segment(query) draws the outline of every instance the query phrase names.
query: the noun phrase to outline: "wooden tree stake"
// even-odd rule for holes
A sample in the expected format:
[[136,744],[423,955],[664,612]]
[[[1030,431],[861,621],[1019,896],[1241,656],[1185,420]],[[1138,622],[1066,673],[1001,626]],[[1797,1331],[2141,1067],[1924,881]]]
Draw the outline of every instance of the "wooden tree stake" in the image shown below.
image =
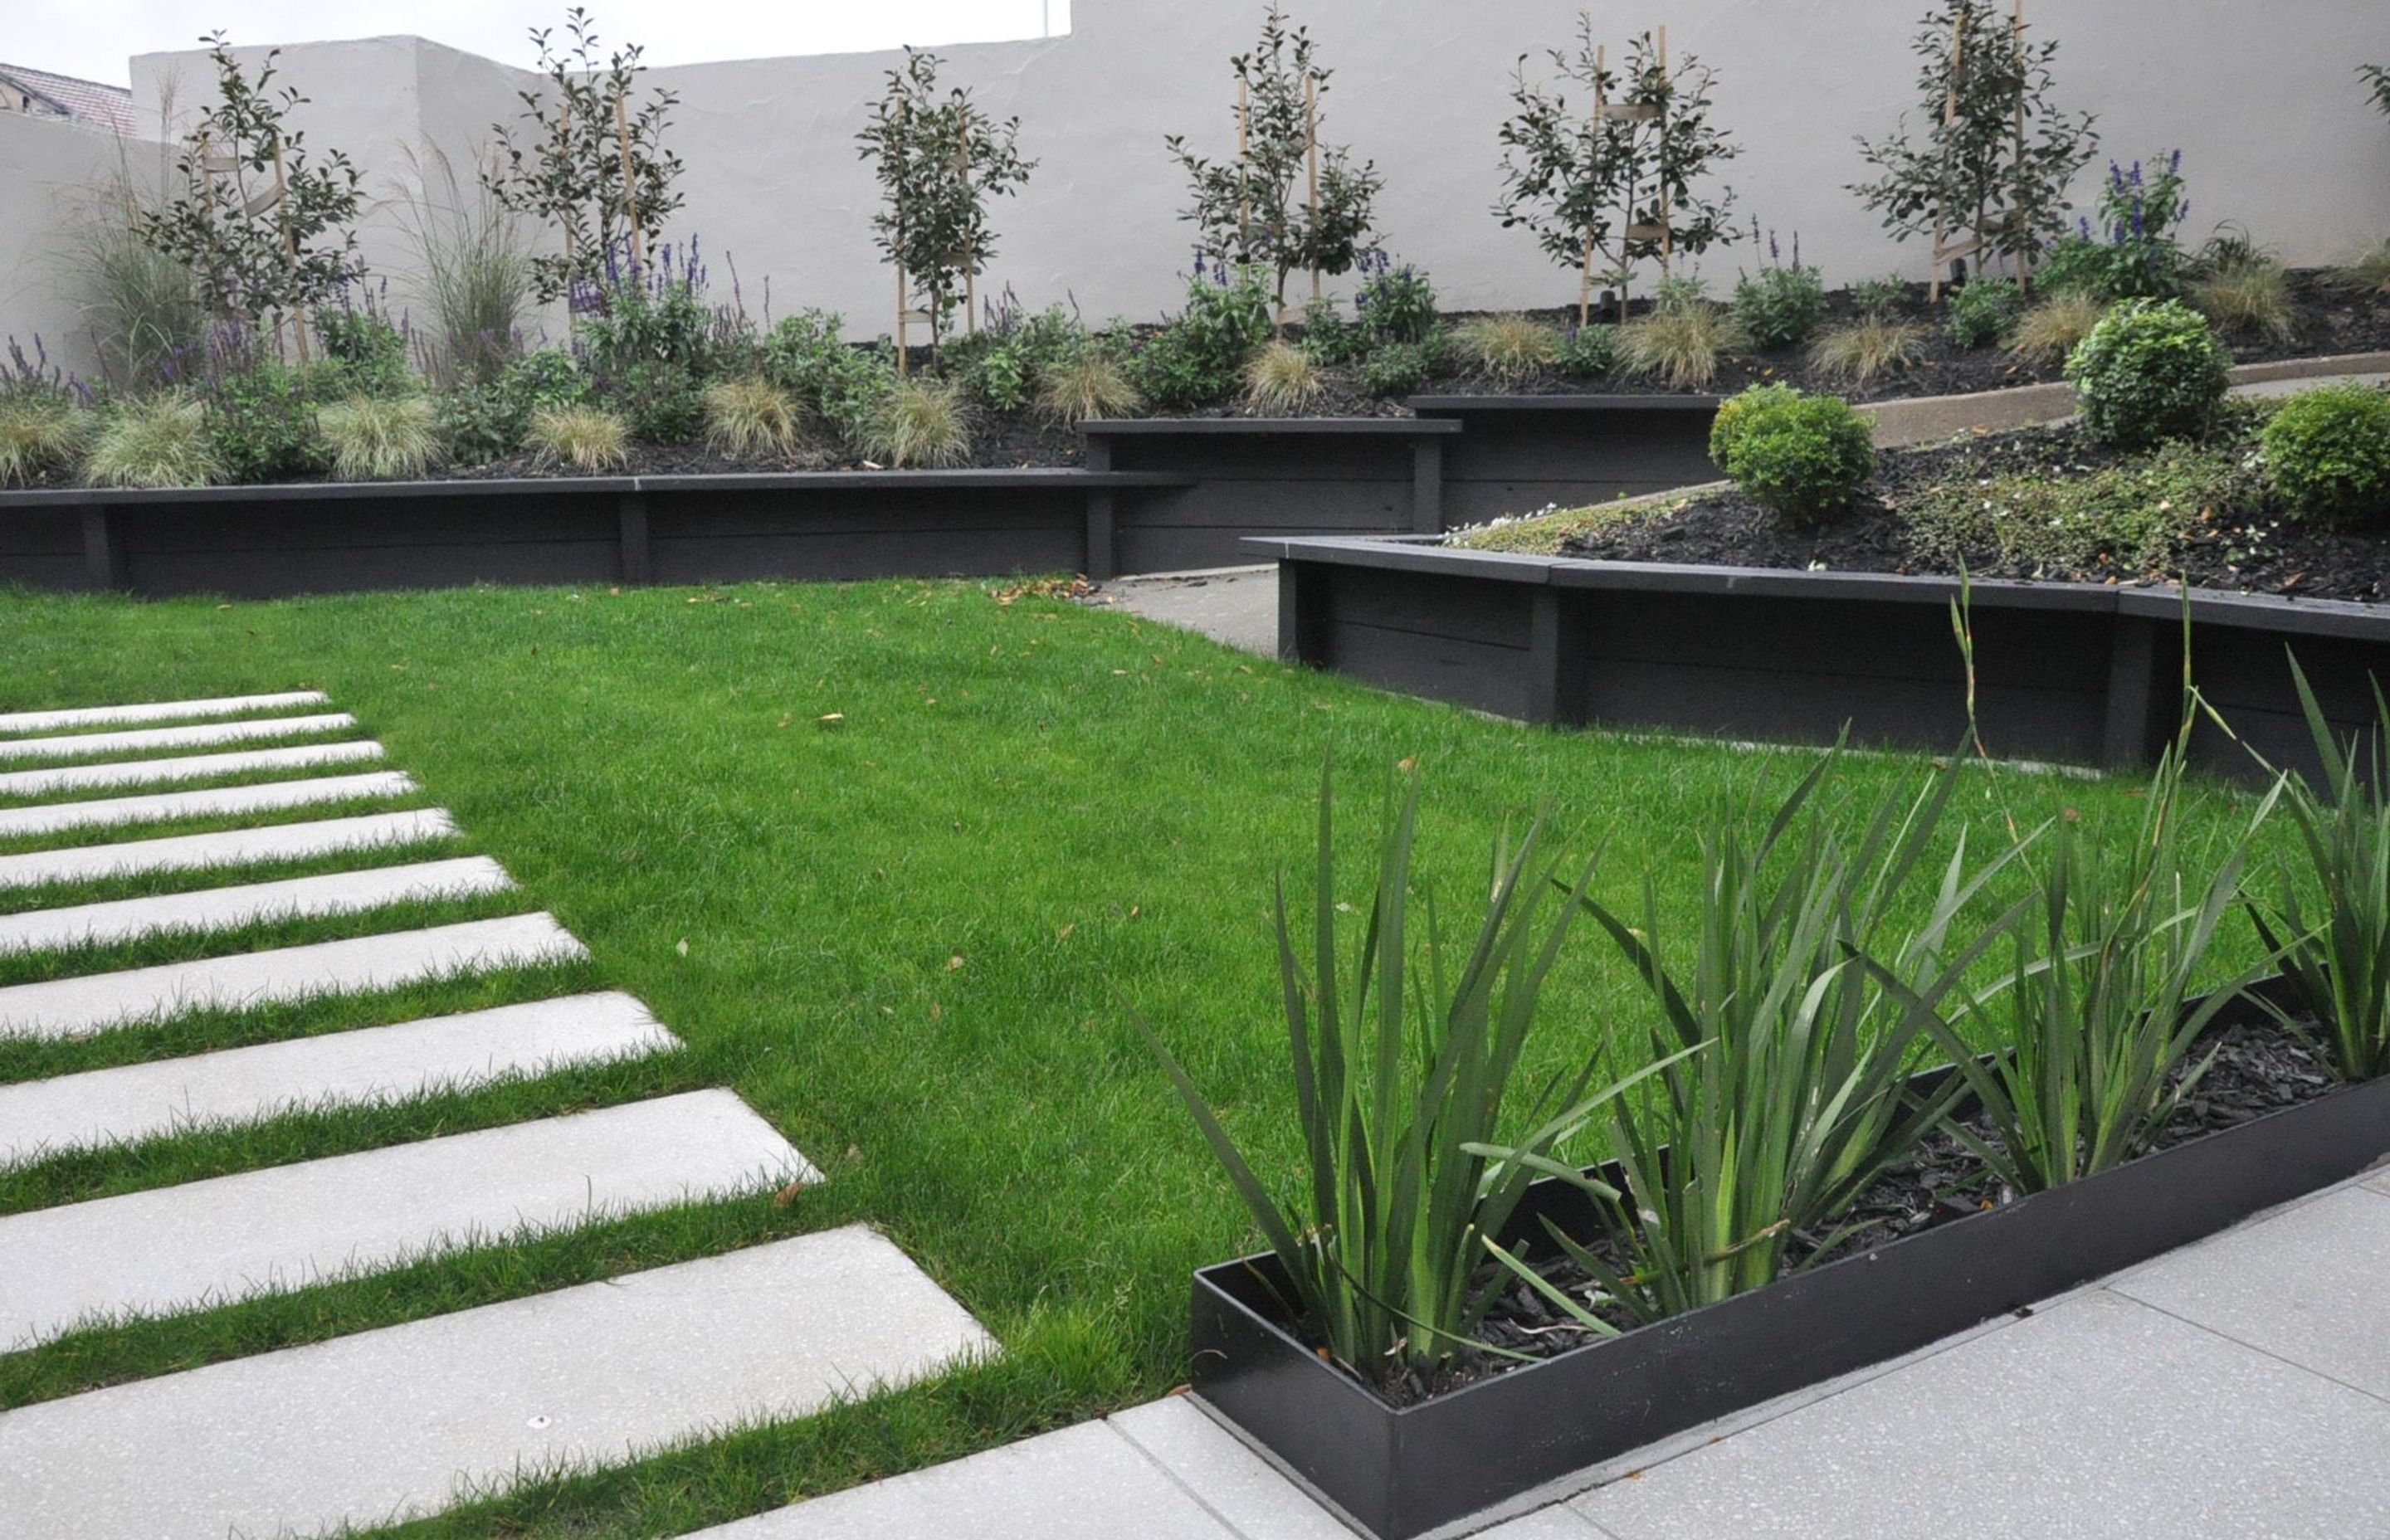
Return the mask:
[[[281,144],[277,134],[273,142],[273,163],[276,180],[273,197],[277,212],[277,220],[283,245],[286,272],[293,278],[293,289],[299,264],[295,237],[289,223],[287,183]],[[297,355],[302,367],[311,363],[304,310],[302,305],[290,317]]]
[[[1597,45],[1594,82],[1594,106],[1590,122],[1592,133],[1588,141],[1595,164],[1587,166],[1587,175],[1593,174],[1601,156],[1603,147],[1606,98],[1602,82],[1606,68],[1606,45]],[[1580,329],[1589,324],[1589,312],[1595,249],[1594,228],[1588,225],[1584,234],[1580,292]]]
[[[1311,230],[1316,240],[1318,228],[1319,204],[1319,169],[1317,135],[1317,76],[1307,72],[1305,81],[1306,148],[1308,176],[1308,202]],[[1317,305],[1322,301],[1322,276],[1320,268],[1315,264],[1311,272],[1313,303]]]
[[[2025,173],[2027,160],[2026,122],[2027,59],[2024,39],[2024,0],[2013,0],[2011,21],[2011,43],[2015,58],[2017,87],[2014,119],[2015,145],[2020,185]],[[2016,238],[2015,256],[2020,290],[2030,293],[2033,256],[2030,245],[2032,231],[2015,229],[2016,222],[2022,217],[2021,211],[2012,207],[2009,213],[2012,238]]]
[[[1946,188],[1950,162],[1947,135],[1957,122],[1960,79],[1964,65],[1964,26],[1967,12],[1962,3],[1954,19],[1950,81],[1947,91],[1945,113],[1946,147],[1944,160],[1944,177]],[[1948,246],[1948,209],[1937,199],[1935,233],[1929,286],[1929,303],[1940,302]]]
[[638,206],[625,93],[618,90],[614,103],[623,187],[624,210],[629,229],[633,261],[644,269],[647,255]]
[[[975,293],[975,246],[967,246],[963,253],[966,293],[967,327],[970,335],[976,336],[979,329]],[[957,175],[967,184],[970,174],[967,115],[957,123]]]
[[1240,203],[1239,217],[1240,258],[1250,253],[1250,186],[1249,175],[1250,120],[1250,83],[1240,75],[1239,81],[1238,117],[1238,147]]
[[1663,94],[1659,106],[1658,124],[1660,258],[1664,280],[1672,275],[1673,242],[1671,182],[1666,162],[1669,140],[1669,108],[1673,99],[1673,80],[1669,72],[1668,28],[1664,24],[1657,29],[1657,58]]

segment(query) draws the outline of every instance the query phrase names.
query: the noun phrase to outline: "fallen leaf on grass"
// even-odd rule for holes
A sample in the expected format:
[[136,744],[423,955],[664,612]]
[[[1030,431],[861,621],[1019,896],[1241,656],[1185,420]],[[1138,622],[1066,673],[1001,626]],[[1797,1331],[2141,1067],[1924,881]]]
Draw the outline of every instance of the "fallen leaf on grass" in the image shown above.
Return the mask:
[[845,719],[842,712],[829,712],[816,718],[817,725],[826,727],[834,727],[842,724]]
[[961,969],[965,966],[966,960],[961,955],[955,955],[950,956],[946,964],[946,970],[951,971]]
[[807,1184],[801,1178],[790,1182],[775,1192],[773,1200],[776,1206],[784,1209],[790,1207],[803,1192]]
[[689,954],[689,943],[687,938],[683,938],[677,943],[675,950],[678,956],[686,958]]

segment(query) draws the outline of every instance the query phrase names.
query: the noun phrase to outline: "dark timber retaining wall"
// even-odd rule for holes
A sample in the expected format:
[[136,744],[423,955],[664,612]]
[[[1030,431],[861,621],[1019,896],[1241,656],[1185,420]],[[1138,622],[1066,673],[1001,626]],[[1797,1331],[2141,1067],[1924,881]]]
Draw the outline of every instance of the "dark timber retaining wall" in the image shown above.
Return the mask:
[[[1966,675],[1949,614],[1961,584],[1947,579],[1597,562],[1459,550],[1385,540],[1317,538],[1249,541],[1279,559],[1281,655],[1397,689],[1539,723],[1649,727],[1780,741],[1830,743],[1847,723],[1857,743],[1947,750],[1966,732]],[[1970,592],[1978,709],[1986,743],[2000,756],[2126,768],[2151,764],[2176,725],[2185,604],[2178,591],[1981,581]],[[2229,775],[2249,775],[2251,748],[2278,764],[2311,767],[2313,757],[2287,661],[2295,651],[2330,718],[2346,734],[2375,724],[2371,679],[2390,680],[2390,615],[2364,606],[2192,592],[2189,604],[2195,678],[2243,740],[2205,729],[2195,742],[2196,762]]]
[[1551,505],[1573,507],[1697,484],[1717,478],[1706,446],[1719,399],[1708,396],[1415,396],[1408,404],[1423,417],[1450,421],[1461,430],[1445,455],[1443,505],[1447,528],[1484,522],[1499,516],[1531,513]]

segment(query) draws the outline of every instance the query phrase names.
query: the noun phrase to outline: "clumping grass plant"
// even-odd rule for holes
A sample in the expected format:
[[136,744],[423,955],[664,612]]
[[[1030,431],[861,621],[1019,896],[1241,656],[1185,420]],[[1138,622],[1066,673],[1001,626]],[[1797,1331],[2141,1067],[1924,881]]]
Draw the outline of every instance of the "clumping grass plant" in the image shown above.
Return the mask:
[[700,396],[708,446],[731,458],[790,457],[803,445],[802,410],[793,394],[761,376],[748,376],[714,383]]
[[2390,297],[2390,241],[2385,241],[2364,253],[2354,262],[2333,273],[2331,280],[2333,287],[2345,292],[2359,296]]
[[533,409],[523,442],[539,466],[550,468],[567,468],[592,474],[623,467],[628,463],[629,427],[622,416],[603,407],[587,404],[542,404]]
[[1456,339],[1462,353],[1484,374],[1508,383],[1519,383],[1558,364],[1563,339],[1556,328],[1519,314],[1507,314],[1472,318],[1458,328]]
[[1113,351],[1088,342],[1077,348],[1042,372],[1035,398],[1038,416],[1051,423],[1071,428],[1082,420],[1129,417],[1143,412],[1145,403]]
[[1264,344],[1247,363],[1244,372],[1246,403],[1265,414],[1293,414],[1311,406],[1325,393],[1326,380],[1318,364],[1305,349],[1279,339]]
[[2185,288],[2189,302],[2224,333],[2276,344],[2291,341],[2297,332],[2297,314],[2291,295],[2288,274],[2280,262],[2262,252],[2238,248],[2190,280]]
[[2296,776],[2284,784],[2283,804],[2320,901],[2310,910],[2286,860],[2273,904],[2248,903],[2248,912],[2265,946],[2281,956],[2281,969],[2304,1018],[2319,1023],[2331,1061],[2341,1077],[2355,1082],[2390,1074],[2390,702],[2376,695],[2382,726],[2368,744],[2338,742],[2305,675],[2292,661],[2302,704],[2325,774],[2320,788]]
[[1406,771],[1407,784],[1386,808],[1374,896],[1348,971],[1339,931],[1332,842],[1332,795],[1323,776],[1309,972],[1299,956],[1282,879],[1276,906],[1280,986],[1307,1181],[1294,1195],[1280,1200],[1248,1162],[1185,1069],[1152,1032],[1140,1026],[1285,1271],[1296,1297],[1287,1303],[1333,1358],[1363,1380],[1381,1387],[1420,1375],[1466,1347],[1503,1288],[1500,1277],[1478,1278],[1485,1238],[1499,1234],[1557,1139],[1641,1080],[1681,1063],[1690,1046],[1597,1091],[1598,1052],[1543,1084],[1524,1121],[1536,1130],[1517,1147],[1492,1151],[1544,992],[1595,867],[1589,862],[1571,885],[1544,859],[1545,822],[1539,816],[1514,852],[1497,851],[1490,898],[1480,927],[1465,949],[1448,943],[1431,899],[1416,932],[1412,867],[1419,783]]
[[1928,329],[1921,325],[1882,314],[1870,313],[1821,332],[1810,344],[1808,357],[1811,368],[1827,380],[1855,388],[1866,388],[1891,375],[1905,372],[1921,359]]
[[2105,314],[2109,305],[2105,300],[2083,290],[2049,295],[2028,308],[2019,319],[2010,340],[2010,352],[2022,361],[2045,366],[2062,364],[2088,335]]
[[972,450],[969,408],[959,390],[950,382],[918,378],[898,382],[880,402],[868,421],[862,448],[870,458],[893,468],[920,467],[938,468],[953,467],[968,460]]
[[384,480],[419,477],[429,470],[440,453],[436,404],[424,395],[393,397],[356,397],[324,406],[317,415],[319,429],[331,453],[334,472],[345,480]]
[[85,417],[64,392],[43,390],[0,395],[0,487],[30,484],[38,478],[71,466],[84,443],[88,424]]
[[199,399],[178,392],[167,392],[111,406],[106,413],[84,464],[84,476],[95,484],[131,487],[191,487],[212,485],[225,480],[225,470],[215,452],[206,407]]
[[1621,326],[1617,340],[1617,366],[1631,376],[1653,379],[1673,391],[1699,390],[1710,384],[1715,378],[1723,357],[1745,345],[1739,327],[1729,314],[1705,298],[1697,280],[1664,281],[1650,312]]

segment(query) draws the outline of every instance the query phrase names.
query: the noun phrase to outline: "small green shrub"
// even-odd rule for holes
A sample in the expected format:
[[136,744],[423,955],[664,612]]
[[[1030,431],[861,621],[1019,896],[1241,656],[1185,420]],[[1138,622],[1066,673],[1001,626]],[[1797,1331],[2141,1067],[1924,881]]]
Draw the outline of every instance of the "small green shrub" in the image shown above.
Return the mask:
[[2314,517],[2390,524],[2390,394],[2360,384],[2324,386],[2294,395],[2272,415],[2262,434],[2268,474],[2295,511]]
[[862,449],[872,459],[892,468],[921,467],[941,468],[961,464],[970,456],[971,440],[968,407],[957,387],[947,381],[916,379],[901,381],[883,398],[865,435]]
[[440,446],[437,412],[432,402],[420,394],[392,397],[362,396],[325,405],[318,413],[318,424],[330,453],[334,473],[345,480],[419,479],[431,466]]
[[2180,294],[2187,259],[2176,235],[2188,211],[2178,149],[2126,167],[2111,162],[2096,216],[2084,218],[2077,231],[2051,244],[2037,273],[2037,281],[2049,293],[2079,292],[2112,302],[2130,298],[2166,299]]
[[0,394],[0,487],[29,484],[48,473],[69,468],[83,446],[89,423],[86,417],[63,391],[30,391]]
[[893,366],[883,347],[858,347],[841,340],[842,318],[837,314],[810,309],[779,321],[762,345],[764,375],[790,392],[806,408],[826,421],[840,440],[851,447],[859,446],[868,432],[870,422],[896,381]]
[[597,404],[578,403],[533,407],[524,441],[538,465],[546,468],[569,468],[590,475],[627,465],[629,428],[620,415]]
[[1698,390],[1713,382],[1724,355],[1749,344],[1731,314],[1708,300],[1699,280],[1678,278],[1662,282],[1650,312],[1623,325],[1617,338],[1618,366],[1628,375],[1655,379],[1673,391]]
[[337,401],[355,397],[394,397],[414,392],[418,383],[409,366],[407,340],[380,311],[371,306],[350,308],[320,310],[315,323],[324,359],[308,374],[311,391],[318,401]]
[[1275,333],[1271,296],[1258,273],[1245,269],[1226,281],[1213,282],[1199,272],[1190,282],[1186,310],[1150,337],[1132,354],[1128,365],[1131,382],[1147,400],[1165,407],[1188,407],[1216,402],[1240,389],[1248,358]]
[[2018,322],[2010,342],[2010,352],[2022,361],[2044,366],[2062,364],[2106,314],[2109,302],[2087,292],[2051,294],[2027,309]]
[[2229,387],[2229,360],[2202,315],[2178,301],[2127,300],[2114,307],[2068,359],[2065,377],[2076,386],[2086,428],[2098,442],[2127,448],[2145,447],[2169,439],[2200,437],[2210,428]]
[[1711,456],[1745,494],[1780,518],[1799,525],[1818,522],[1840,513],[1875,471],[1871,424],[1847,403],[1831,396],[1810,396],[1783,386],[1755,386],[1722,407],[1712,431]]
[[1083,420],[1137,417],[1144,408],[1143,399],[1132,383],[1114,347],[1091,340],[1044,373],[1038,389],[1037,412],[1047,421],[1068,428]]
[[701,397],[708,446],[732,458],[788,457],[802,445],[801,409],[792,393],[761,376],[747,376],[709,386]]
[[226,479],[238,483],[256,483],[322,471],[328,461],[305,379],[298,371],[268,359],[241,367],[228,368],[212,384],[206,402],[208,430],[215,459]]
[[1864,316],[1887,317],[1902,314],[1909,308],[1912,297],[1912,286],[1897,275],[1862,281],[1853,286],[1851,292],[1856,305]]
[[1248,363],[1245,373],[1245,397],[1248,404],[1260,412],[1282,415],[1297,413],[1313,404],[1324,392],[1326,384],[1318,365],[1304,349],[1281,340],[1265,344]]
[[539,407],[576,404],[585,400],[590,387],[574,356],[559,348],[545,348],[514,359],[488,382],[469,384],[442,395],[435,405],[438,433],[450,456],[459,464],[477,465],[502,458],[523,447],[533,412]]
[[1856,388],[1867,388],[1887,375],[1904,372],[1921,358],[1927,332],[1922,325],[1871,312],[1821,332],[1811,344],[1807,356],[1811,368],[1826,380]]
[[1949,302],[1946,330],[1954,343],[1969,352],[1991,347],[2008,339],[2017,328],[2025,308],[2024,290],[2015,280],[2003,277],[1979,277],[1957,290]]
[[1557,364],[1561,335],[1552,327],[1515,313],[1473,318],[1460,327],[1455,339],[1460,351],[1480,371],[1497,380],[1513,384],[1523,382]]
[[1366,277],[1355,299],[1356,322],[1366,350],[1372,351],[1392,345],[1424,343],[1442,328],[1435,293],[1427,274],[1407,263],[1395,267],[1391,257],[1380,249],[1360,253],[1357,268]]
[[167,392],[110,406],[105,413],[84,466],[85,478],[96,484],[132,487],[193,487],[215,484],[225,480],[225,469],[217,458],[205,403],[185,393]]
[[1731,314],[1755,347],[1767,349],[1796,345],[1806,340],[1825,317],[1826,291],[1818,269],[1796,263],[1790,265],[1770,265],[1740,279],[1731,299]]
[[1446,352],[1439,340],[1432,340],[1420,342],[1389,344],[1371,353],[1356,373],[1356,385],[1366,393],[1376,399],[1395,399],[1420,391],[1442,372],[1446,365]]
[[659,446],[687,443],[700,436],[705,422],[703,389],[699,377],[675,362],[638,359],[610,378],[605,394],[615,410],[622,415],[636,437]]
[[1617,327],[1606,324],[1571,327],[1561,341],[1554,361],[1557,372],[1574,378],[1591,379],[1607,375],[1616,365],[1618,353]]
[[1017,412],[1030,404],[1045,374],[1076,353],[1086,340],[1085,329],[1059,305],[1034,315],[1024,314],[1011,300],[1009,289],[1003,302],[987,305],[987,324],[975,333],[951,338],[939,346],[938,373],[959,383],[968,398],[996,412]]

